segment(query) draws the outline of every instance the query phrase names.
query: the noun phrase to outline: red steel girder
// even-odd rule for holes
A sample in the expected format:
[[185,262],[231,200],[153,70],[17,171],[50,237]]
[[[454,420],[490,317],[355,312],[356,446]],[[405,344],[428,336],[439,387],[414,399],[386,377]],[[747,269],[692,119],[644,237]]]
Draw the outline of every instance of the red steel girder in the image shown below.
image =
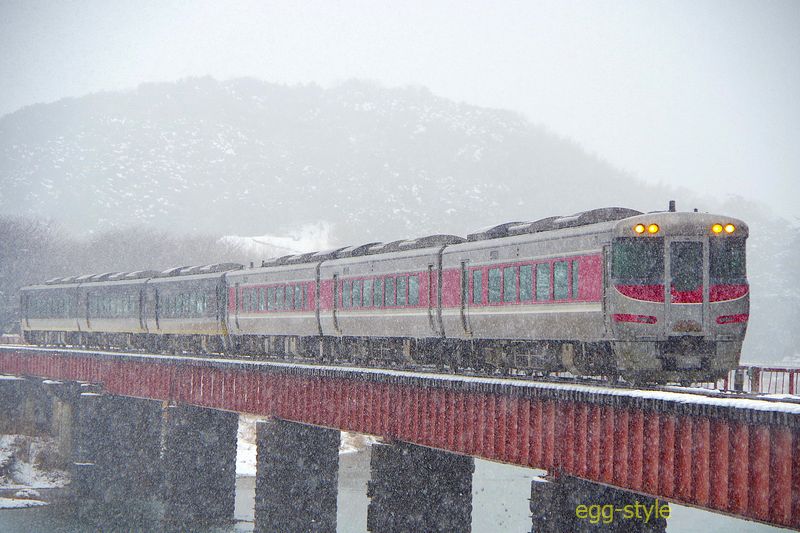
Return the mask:
[[0,346],[0,373],[51,379],[84,381],[99,384],[109,393],[275,417],[350,431],[355,431],[519,465],[546,469],[662,498],[782,526],[800,528],[800,407],[752,400],[719,400],[679,393],[650,394],[643,392],[526,382],[289,364],[39,349]]

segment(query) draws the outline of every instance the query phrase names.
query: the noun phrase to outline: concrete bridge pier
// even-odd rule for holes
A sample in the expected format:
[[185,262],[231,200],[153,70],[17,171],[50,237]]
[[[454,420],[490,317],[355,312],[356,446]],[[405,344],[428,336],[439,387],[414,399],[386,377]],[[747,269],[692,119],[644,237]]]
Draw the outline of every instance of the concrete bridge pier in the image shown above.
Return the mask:
[[296,532],[336,532],[338,467],[340,436],[339,431],[272,418],[257,423],[257,468],[255,506],[255,532],[262,533],[277,531]]
[[76,502],[76,509],[79,514],[88,518],[96,517],[104,521],[109,517],[119,521],[135,521],[151,514],[150,508],[158,502],[158,496],[161,485],[161,464],[160,459],[162,402],[99,394],[92,392],[80,393],[77,404],[77,426],[74,431],[75,449],[72,488],[72,495]]
[[472,479],[474,468],[473,458],[403,443],[389,444],[376,444],[372,446],[371,467],[371,479],[368,485],[369,506],[367,520],[367,530],[374,532],[437,531],[469,531],[471,527]]
[[164,522],[166,530],[191,531],[195,526],[232,521],[234,515],[238,414],[229,412],[183,405],[169,406],[166,411],[163,458],[164,470],[163,498],[164,502]]
[[532,515],[532,533],[557,533],[568,531],[577,533],[606,532],[665,533],[670,506],[665,502],[641,495],[568,476],[560,476],[553,479],[537,479],[532,482],[530,508]]
[[78,405],[81,392],[81,385],[75,382],[65,382],[45,380],[40,385],[47,398],[49,417],[47,433],[55,440],[55,454],[50,458],[50,466],[54,466],[65,470],[71,468],[73,459],[76,441],[76,431],[78,419]]
[[5,376],[0,376],[0,434],[40,435],[48,432],[51,415],[51,399],[43,388],[39,380]]
[[2,375],[0,378],[0,434],[17,434],[22,415],[22,407],[24,400],[23,388],[26,380],[23,378]]

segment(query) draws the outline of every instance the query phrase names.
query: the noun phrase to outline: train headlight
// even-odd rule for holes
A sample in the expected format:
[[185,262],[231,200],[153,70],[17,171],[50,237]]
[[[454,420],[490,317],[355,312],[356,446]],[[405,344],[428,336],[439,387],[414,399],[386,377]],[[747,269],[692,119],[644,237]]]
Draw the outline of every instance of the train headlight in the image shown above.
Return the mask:
[[733,233],[735,230],[736,229],[734,225],[729,223],[730,224],[726,224],[724,228],[725,232],[729,234]]
[[716,234],[720,234],[723,230],[723,226],[722,225],[717,223],[718,224],[714,224],[711,228],[712,232]]
[[656,234],[659,230],[660,229],[658,225],[656,224],[649,224],[647,228],[648,233],[652,234]]
[[645,226],[642,224],[638,224],[633,228],[635,232],[635,233],[640,234],[644,233],[645,229]]

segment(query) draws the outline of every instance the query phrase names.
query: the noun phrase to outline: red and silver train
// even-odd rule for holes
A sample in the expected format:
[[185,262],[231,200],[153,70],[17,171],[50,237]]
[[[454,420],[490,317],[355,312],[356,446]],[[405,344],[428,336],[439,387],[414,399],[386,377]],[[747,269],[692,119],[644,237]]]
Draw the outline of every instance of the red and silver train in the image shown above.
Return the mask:
[[387,366],[426,364],[481,370],[543,372],[566,371],[580,375],[622,376],[633,381],[709,381],[737,367],[749,315],[749,293],[745,264],[746,223],[731,217],[690,212],[642,212],[621,208],[600,208],[571,216],[502,224],[464,237],[441,235],[282,257],[251,268],[227,264],[61,278],[21,289],[22,331],[28,343],[182,352],[221,353],[298,357]]

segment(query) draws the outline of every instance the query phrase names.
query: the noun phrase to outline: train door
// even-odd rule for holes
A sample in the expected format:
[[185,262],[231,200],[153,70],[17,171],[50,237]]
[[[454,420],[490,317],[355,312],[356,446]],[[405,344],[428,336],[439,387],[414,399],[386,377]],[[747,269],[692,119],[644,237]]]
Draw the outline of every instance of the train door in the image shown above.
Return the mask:
[[602,309],[602,313],[604,320],[604,326],[605,334],[608,335],[611,331],[611,314],[608,310],[609,308],[608,303],[609,291],[612,286],[612,249],[611,245],[604,245],[602,249],[603,254],[602,258],[603,262],[602,275],[602,283],[603,291],[601,301]]
[[83,294],[85,295],[85,299],[83,307],[84,307],[85,327],[85,331],[91,331],[91,306],[90,301],[91,303],[92,296],[91,292],[87,290]]
[[341,334],[338,321],[338,311],[340,298],[339,297],[339,277],[336,273],[333,276],[333,284],[332,291],[333,295],[332,310],[332,314],[334,331],[338,334]]
[[140,289],[138,295],[138,314],[140,329],[142,331],[147,332],[147,327],[145,318],[146,314],[146,284],[143,284]]
[[234,316],[235,320],[234,320],[237,330],[241,329],[239,323],[240,297],[241,299],[240,290],[240,284],[236,282],[235,287],[235,295]]
[[461,316],[462,326],[466,335],[471,335],[471,327],[469,319],[470,297],[470,273],[468,267],[468,261],[461,261]]
[[437,331],[435,320],[435,311],[436,295],[435,291],[436,277],[434,273],[434,266],[430,264],[428,265],[427,280],[428,292],[427,296],[428,306],[428,316],[430,328],[435,335]]
[[160,322],[162,311],[162,305],[160,295],[160,291],[157,286],[154,290],[153,297],[154,298],[153,302],[156,330],[160,330]]
[[676,237],[678,238],[667,238],[665,250],[667,254],[665,265],[665,318],[666,335],[702,335],[706,329],[705,318],[708,296],[708,244],[705,238]]

